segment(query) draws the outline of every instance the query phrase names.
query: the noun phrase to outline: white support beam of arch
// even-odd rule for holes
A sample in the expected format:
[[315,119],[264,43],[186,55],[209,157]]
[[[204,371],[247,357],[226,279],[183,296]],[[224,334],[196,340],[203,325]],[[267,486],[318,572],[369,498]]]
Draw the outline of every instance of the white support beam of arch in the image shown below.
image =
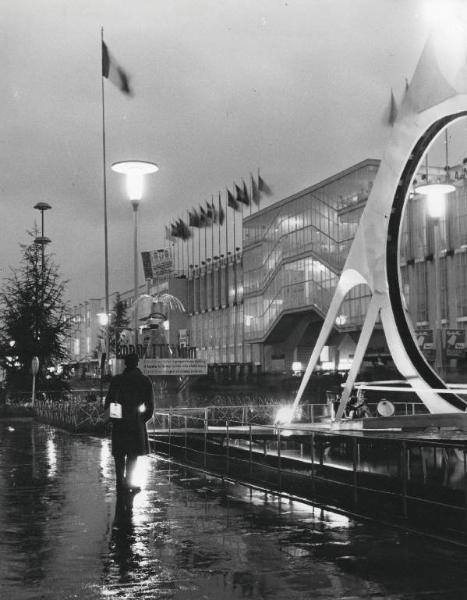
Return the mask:
[[343,416],[345,407],[349,399],[367,348],[372,333],[381,307],[380,299],[375,294],[371,299],[355,352],[353,361],[347,377],[336,415],[336,420],[340,420]]
[[[450,123],[467,115],[467,27],[464,23],[463,47],[453,70],[453,61],[443,60],[443,51],[450,47],[450,40],[430,36],[423,51],[396,120],[356,234],[316,344],[311,356],[293,405],[295,411],[333,326],[340,307],[348,291],[359,283],[367,283],[373,297],[364,326],[365,337],[358,346],[360,355],[367,342],[366,338],[377,306],[380,312],[382,325],[392,357],[397,368],[431,413],[462,412],[466,411],[466,403],[458,397],[437,391],[448,388],[426,361],[418,348],[401,294],[399,259],[399,234],[407,191],[418,167],[415,161],[429,148],[436,136]],[[347,393],[359,365],[357,360],[348,377]]]

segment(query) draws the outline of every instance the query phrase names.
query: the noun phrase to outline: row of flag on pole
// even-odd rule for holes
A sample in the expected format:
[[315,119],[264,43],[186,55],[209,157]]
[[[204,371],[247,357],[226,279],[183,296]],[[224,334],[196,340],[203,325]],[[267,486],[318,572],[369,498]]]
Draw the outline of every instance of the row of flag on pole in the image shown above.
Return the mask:
[[[188,211],[188,218],[186,223],[182,218],[178,218],[176,221],[165,227],[165,239],[172,241],[179,239],[184,241],[191,238],[193,234],[191,228],[201,228],[210,227],[216,224],[222,226],[224,223],[226,215],[222,205],[221,193],[219,192],[218,196],[217,207],[213,197],[210,201],[207,201],[205,206],[201,205],[197,208],[193,208]],[[271,189],[258,173],[257,179],[251,174],[251,190],[248,189],[246,182],[242,179],[242,185],[234,184],[234,194],[231,190],[227,189],[227,197],[226,206],[236,211],[242,211],[244,206],[251,207],[254,203],[258,208],[262,194],[270,196],[272,193]]]

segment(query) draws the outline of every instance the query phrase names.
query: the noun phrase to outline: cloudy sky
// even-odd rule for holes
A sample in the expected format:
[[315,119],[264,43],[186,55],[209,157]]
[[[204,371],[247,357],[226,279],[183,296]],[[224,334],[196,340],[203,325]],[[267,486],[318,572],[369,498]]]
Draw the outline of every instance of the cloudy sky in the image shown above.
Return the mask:
[[104,262],[100,27],[110,51],[130,75],[134,96],[129,98],[105,80],[106,136],[110,274],[110,290],[127,290],[133,286],[132,214],[120,177],[108,168],[112,162],[133,158],[157,162],[161,170],[150,179],[140,209],[140,251],[163,247],[165,224],[258,169],[275,192],[268,202],[275,202],[365,158],[381,158],[390,131],[384,120],[392,87],[397,98],[402,96],[406,77],[410,79],[429,30],[431,0],[164,0],[0,0],[2,74],[1,99],[1,165],[0,174],[2,238],[0,260],[0,275],[5,276],[20,260],[19,243],[28,240],[26,232],[41,216],[32,206],[42,200],[54,207],[45,214],[45,230],[64,278],[69,279],[68,296],[73,303],[104,295]]

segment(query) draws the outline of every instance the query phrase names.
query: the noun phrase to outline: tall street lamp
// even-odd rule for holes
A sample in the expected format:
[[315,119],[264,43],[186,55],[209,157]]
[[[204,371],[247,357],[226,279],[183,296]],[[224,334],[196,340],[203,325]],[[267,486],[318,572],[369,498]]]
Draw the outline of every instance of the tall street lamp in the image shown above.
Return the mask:
[[440,219],[444,216],[446,208],[446,199],[447,195],[455,191],[455,186],[450,183],[449,178],[448,155],[448,134],[446,128],[445,133],[446,154],[445,181],[430,183],[428,179],[428,158],[426,158],[426,183],[415,188],[415,192],[426,196],[427,204],[427,211],[429,216],[432,220],[434,237],[434,289],[435,311],[435,369],[440,376],[444,377],[442,337],[442,321],[440,295],[440,282],[441,278],[440,271]]
[[134,323],[135,349],[137,348],[138,342],[138,305],[137,303],[138,295],[138,221],[137,216],[139,203],[142,197],[144,176],[158,171],[158,166],[154,163],[145,161],[132,160],[128,161],[115,162],[111,169],[126,176],[127,193],[133,207],[134,221]]
[[52,241],[49,238],[44,236],[44,212],[52,208],[48,203],[44,202],[38,202],[33,208],[41,212],[41,236],[36,237],[34,241],[36,244],[41,245],[42,271],[42,275],[44,271],[45,251],[45,246]]

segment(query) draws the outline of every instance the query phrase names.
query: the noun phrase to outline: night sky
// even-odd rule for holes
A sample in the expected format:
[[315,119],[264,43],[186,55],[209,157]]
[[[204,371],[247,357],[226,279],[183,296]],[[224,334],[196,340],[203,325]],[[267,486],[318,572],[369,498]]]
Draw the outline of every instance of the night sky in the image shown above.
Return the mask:
[[0,18],[2,67],[1,106],[1,159],[0,179],[2,236],[0,274],[4,277],[20,260],[19,243],[29,240],[26,233],[41,217],[32,207],[38,202],[48,202],[54,208],[45,214],[45,231],[64,279],[69,279],[67,294],[72,303],[104,295],[103,183],[101,77],[101,26],[110,52],[129,75],[134,95],[128,98],[106,79],[105,90],[110,279],[110,291],[130,289],[133,285],[132,214],[121,177],[109,169],[112,162],[133,158],[157,162],[161,171],[150,177],[140,209],[140,251],[164,247],[164,225],[215,195],[259,170],[274,192],[268,203],[281,199],[363,159],[381,158],[391,129],[385,121],[392,87],[396,99],[402,98],[406,79],[411,77],[430,28],[432,3],[425,0],[165,0],[73,0],[1,0]]

